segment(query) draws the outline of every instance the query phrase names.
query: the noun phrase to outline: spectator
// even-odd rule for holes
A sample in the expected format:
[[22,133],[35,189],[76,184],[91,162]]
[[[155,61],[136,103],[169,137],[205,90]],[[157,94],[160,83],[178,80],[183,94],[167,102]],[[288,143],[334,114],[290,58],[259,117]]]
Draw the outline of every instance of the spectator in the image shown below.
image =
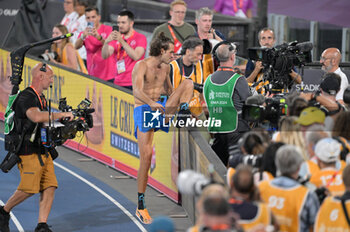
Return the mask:
[[201,40],[205,39],[209,40],[214,39],[218,41],[222,41],[226,39],[225,38],[224,36],[221,32],[217,31],[213,28],[212,29],[213,17],[213,11],[211,10],[207,7],[203,7],[196,11],[196,17],[195,22],[197,26],[197,31],[195,35],[199,37]]
[[[343,172],[342,179],[346,189],[345,193],[341,196],[333,196],[326,198],[324,202],[323,202],[317,215],[316,221],[314,227],[314,231],[348,231],[350,225],[349,216],[345,215],[350,215],[350,165],[347,165]],[[344,206],[341,205],[344,204]]]
[[[54,41],[51,47],[51,52],[56,52],[57,56],[54,60],[50,55],[50,61],[54,63],[58,63],[76,70],[87,74],[87,71],[83,61],[79,55],[79,53],[75,50],[74,45],[69,42],[69,38]],[[54,26],[52,33],[52,37],[57,37],[68,33],[67,28],[63,25],[58,24]],[[45,52],[48,53],[48,51]]]
[[112,27],[105,25],[100,22],[101,16],[100,16],[98,8],[94,7],[90,7],[85,10],[86,21],[90,23],[91,26],[87,27],[84,31],[79,34],[78,39],[75,45],[76,49],[78,49],[84,46],[87,52],[87,68],[89,75],[97,77],[105,81],[112,82],[113,84],[116,71],[115,64],[116,66],[115,57],[111,55],[109,58],[105,59],[102,58],[102,48],[105,41],[108,36],[112,31]]
[[[216,72],[208,77],[204,85],[203,92],[204,98],[206,102],[209,113],[209,117],[221,120],[222,125],[220,128],[216,127],[208,127],[209,132],[214,133],[214,137],[215,139],[212,147],[223,163],[227,165],[231,147],[236,144],[241,136],[250,129],[247,123],[239,112],[240,112],[246,99],[251,95],[249,87],[245,78],[244,77],[234,72],[233,65],[235,62],[235,46],[231,44],[221,44],[216,51],[216,55],[220,62],[220,66]],[[220,93],[220,95],[215,93]]]
[[314,223],[317,212],[319,207],[319,203],[317,197],[314,192],[310,192],[306,187],[297,182],[298,174],[300,166],[303,161],[303,159],[300,153],[296,147],[292,145],[285,145],[278,149],[276,156],[276,166],[281,176],[278,177],[269,182],[265,181],[261,182],[259,186],[260,194],[263,201],[267,203],[272,210],[273,214],[275,215],[281,231],[308,231]]
[[117,73],[114,79],[114,84],[127,88],[132,90],[132,71],[137,61],[144,58],[147,45],[147,41],[146,37],[142,34],[135,31],[133,27],[134,23],[134,15],[131,11],[125,10],[126,11],[121,11],[118,15],[117,23],[120,31],[114,31],[109,35],[104,44],[102,50],[102,57],[105,59],[113,55],[116,60]]
[[214,8],[215,11],[227,15],[229,15],[244,18],[252,18],[252,12],[251,8],[253,7],[253,1],[251,0],[235,0],[231,1],[223,0],[216,0]]
[[333,72],[337,74],[341,77],[341,84],[339,92],[336,95],[336,100],[342,104],[344,104],[343,97],[345,89],[348,87],[349,83],[347,77],[341,70],[339,67],[339,64],[341,60],[341,55],[340,51],[336,48],[329,48],[325,50],[324,50],[320,58],[320,62],[322,65],[322,70],[326,72],[327,73],[333,73]]
[[77,20],[79,17],[78,13],[74,11],[75,3],[75,1],[73,0],[64,0],[64,7],[65,15],[63,19],[61,20],[60,24],[66,26],[68,32],[72,32],[71,30],[73,25]]
[[187,37],[195,34],[195,30],[193,26],[188,23],[184,21],[186,14],[187,9],[187,5],[185,1],[181,0],[174,0],[170,5],[170,9],[169,13],[171,17],[170,21],[160,25],[153,31],[152,39],[153,41],[160,32],[164,32],[167,37],[173,40],[174,44],[174,52],[177,53],[180,49],[184,41]]
[[[86,17],[85,14],[85,10],[88,6],[88,4],[87,0],[74,0],[75,2],[75,11],[78,13],[79,17],[73,24],[71,28],[71,32],[75,34],[70,39],[72,43],[72,44],[76,45],[75,44],[81,32],[82,32],[86,29],[87,25]],[[81,47],[78,51],[81,58],[84,60],[86,66],[86,51],[85,47]]]
[[243,228],[246,231],[250,230],[261,224],[265,227],[271,227],[274,222],[276,231],[278,230],[278,226],[268,206],[264,203],[260,203],[256,201],[257,190],[254,183],[253,172],[251,167],[247,165],[240,164],[232,178],[231,177],[230,192],[231,197],[229,202],[234,212],[240,216],[240,220],[238,222]]
[[341,179],[342,169],[338,170],[336,167],[336,162],[339,162],[339,157],[341,149],[341,145],[335,140],[331,138],[324,138],[317,142],[315,149],[315,153],[317,160],[318,165],[320,169],[318,172],[312,173],[311,180],[310,178],[310,183],[314,184],[318,188],[324,187],[334,196],[343,194],[345,190],[345,187]]
[[[210,41],[207,45],[209,48],[209,45],[214,46],[214,43],[217,43],[222,41],[226,39],[225,38],[224,35],[220,32],[213,29],[212,26],[213,15],[213,11],[206,7],[204,7],[196,11],[196,19],[195,21],[197,25],[197,31],[195,35],[196,36],[203,40],[203,39],[210,40]],[[205,80],[209,75],[213,73],[217,66],[217,65],[212,54],[212,49],[205,51],[207,49],[204,49],[204,52],[203,57],[201,61],[203,65],[203,75]],[[204,46],[206,46],[206,41],[202,41],[204,42]]]

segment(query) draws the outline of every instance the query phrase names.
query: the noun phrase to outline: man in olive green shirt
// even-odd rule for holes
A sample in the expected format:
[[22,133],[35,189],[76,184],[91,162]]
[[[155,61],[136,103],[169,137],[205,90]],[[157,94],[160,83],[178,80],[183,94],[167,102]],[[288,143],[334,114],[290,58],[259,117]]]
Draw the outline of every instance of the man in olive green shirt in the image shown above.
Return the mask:
[[187,4],[182,0],[174,0],[170,5],[170,9],[169,13],[171,17],[170,21],[160,25],[157,27],[155,29],[152,36],[152,40],[157,37],[160,32],[164,32],[165,36],[173,40],[174,44],[174,52],[177,53],[181,47],[183,42],[187,37],[195,34],[195,30],[193,26],[188,23],[184,22],[186,14],[187,8]]

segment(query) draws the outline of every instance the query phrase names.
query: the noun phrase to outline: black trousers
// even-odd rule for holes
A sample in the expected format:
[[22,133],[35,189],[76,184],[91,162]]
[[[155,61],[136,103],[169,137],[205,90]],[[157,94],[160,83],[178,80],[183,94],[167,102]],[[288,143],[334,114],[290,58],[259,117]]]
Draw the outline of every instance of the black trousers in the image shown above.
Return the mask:
[[235,146],[238,142],[238,140],[242,137],[245,132],[232,132],[230,133],[218,133],[214,134],[214,142],[212,146],[212,148],[218,156],[225,166],[227,166],[230,153],[230,150],[235,148]]

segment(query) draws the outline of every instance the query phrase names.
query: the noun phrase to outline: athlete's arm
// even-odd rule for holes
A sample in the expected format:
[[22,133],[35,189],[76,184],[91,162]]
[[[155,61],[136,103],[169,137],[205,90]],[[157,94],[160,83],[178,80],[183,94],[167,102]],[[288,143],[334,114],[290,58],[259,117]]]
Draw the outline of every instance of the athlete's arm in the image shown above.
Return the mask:
[[[49,122],[49,112],[47,111],[42,111],[37,107],[31,107],[26,111],[26,115],[32,122],[37,123]],[[64,118],[68,117],[71,121],[74,117],[72,113],[73,112],[54,112],[56,113],[52,113],[52,117],[51,120],[61,119]]]
[[167,65],[166,70],[166,76],[165,85],[165,89],[167,92],[168,96],[170,96],[173,92],[173,87],[171,82],[170,73],[170,65]]

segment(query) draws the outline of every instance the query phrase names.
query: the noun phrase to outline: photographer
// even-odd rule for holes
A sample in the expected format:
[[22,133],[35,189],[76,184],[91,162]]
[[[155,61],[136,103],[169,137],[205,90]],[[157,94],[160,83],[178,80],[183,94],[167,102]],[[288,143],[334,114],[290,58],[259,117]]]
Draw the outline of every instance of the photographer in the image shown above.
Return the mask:
[[251,95],[249,87],[245,78],[242,76],[234,72],[233,67],[235,60],[236,49],[234,45],[227,42],[222,42],[217,48],[215,52],[221,66],[211,75],[209,75],[204,85],[203,93],[209,113],[209,117],[221,120],[222,124],[221,128],[213,127],[208,127],[209,132],[214,133],[214,143],[212,147],[223,163],[227,166],[230,150],[238,141],[241,136],[250,129],[248,124],[242,117],[241,113],[245,100]]
[[268,203],[280,226],[281,231],[308,231],[313,226],[317,212],[319,208],[319,203],[316,195],[298,182],[298,174],[301,163],[302,165],[303,159],[299,151],[294,145],[284,145],[278,149],[275,162],[278,172],[282,175],[270,181],[264,181],[260,183],[259,187],[261,198],[265,203]]
[[336,163],[340,161],[339,157],[341,150],[341,144],[334,139],[330,138],[324,138],[317,142],[315,149],[315,155],[317,159],[317,163],[319,168],[319,170],[313,173],[310,179],[310,183],[314,184],[318,188],[325,188],[329,191],[331,195],[340,195],[344,193],[345,188],[343,183],[341,179],[342,168],[336,168]]
[[[20,172],[21,180],[17,189],[4,206],[0,207],[0,231],[9,231],[9,221],[10,217],[9,213],[14,207],[33,195],[40,192],[39,213],[38,224],[34,231],[47,232],[51,231],[46,223],[49,215],[54,197],[54,193],[57,187],[57,182],[54,170],[53,161],[51,156],[57,155],[55,148],[48,148],[43,145],[42,123],[49,122],[49,112],[47,112],[47,103],[42,91],[48,89],[53,82],[53,72],[51,67],[39,62],[32,70],[32,85],[24,90],[18,95],[13,107],[15,113],[14,118],[15,126],[12,133],[18,134],[18,138],[21,133],[24,138],[21,146],[17,155],[19,155],[21,160],[18,166]],[[51,120],[67,118],[72,119],[73,115],[72,112],[59,112],[51,114]]]
[[326,114],[326,117],[324,122],[327,130],[333,130],[334,122],[339,112],[345,111],[345,107],[341,103],[341,101],[335,99],[337,95],[340,90],[341,82],[339,75],[334,73],[328,73],[324,75],[324,76],[322,81],[320,85],[320,90],[315,93],[302,93],[301,96],[307,100],[309,100],[309,105],[315,105],[321,107]]
[[219,184],[211,184],[204,188],[196,204],[197,213],[198,217],[197,218],[196,225],[188,229],[189,232],[205,231],[212,232],[210,231],[232,232],[237,231],[232,211],[228,202],[229,195],[227,189],[223,186]]
[[347,231],[350,226],[350,221],[349,217],[350,213],[350,165],[347,165],[343,171],[342,180],[345,185],[346,191],[342,196],[338,196],[334,197],[334,196],[326,198],[319,210],[314,227],[314,231]]
[[258,196],[258,192],[256,186],[255,188],[253,169],[249,165],[241,164],[237,167],[236,172],[230,180],[230,193],[231,197],[229,201],[232,208],[235,213],[239,214],[240,218],[239,223],[244,229],[246,231],[252,230],[254,228],[259,225],[263,225],[265,228],[269,227],[274,226],[277,232],[278,230],[278,226],[275,219],[272,214],[267,204],[263,203],[257,201]]

